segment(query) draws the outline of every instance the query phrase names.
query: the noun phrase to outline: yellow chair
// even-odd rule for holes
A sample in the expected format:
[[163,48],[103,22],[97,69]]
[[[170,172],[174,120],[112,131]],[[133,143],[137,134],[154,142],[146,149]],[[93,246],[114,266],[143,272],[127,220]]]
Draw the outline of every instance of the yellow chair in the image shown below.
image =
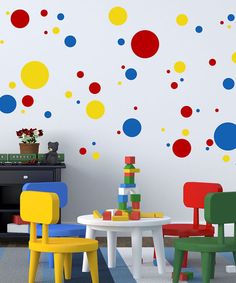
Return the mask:
[[[32,191],[26,191],[21,193],[20,202],[20,213],[23,220],[30,222],[30,239],[29,243],[30,255],[30,262],[28,283],[34,283],[36,275],[40,254],[42,252],[54,253],[54,265],[55,283],[63,283],[63,266],[64,268],[65,279],[71,279],[72,259],[72,253],[86,252],[88,258],[91,275],[93,283],[99,283],[97,256],[98,245],[98,241],[90,239],[61,237],[59,238],[52,238],[48,236],[48,225],[57,223],[59,218],[59,199],[56,193],[51,193]],[[42,238],[37,238],[36,223],[42,223]]]

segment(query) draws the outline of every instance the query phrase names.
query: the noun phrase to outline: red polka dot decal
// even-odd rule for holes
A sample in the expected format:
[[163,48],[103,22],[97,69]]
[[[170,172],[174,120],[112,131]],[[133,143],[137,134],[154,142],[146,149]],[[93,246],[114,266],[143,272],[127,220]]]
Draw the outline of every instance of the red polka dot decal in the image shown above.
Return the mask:
[[82,148],[81,147],[79,151],[81,155],[85,155],[87,153],[87,149],[83,147]]
[[79,78],[83,78],[84,76],[84,72],[82,71],[78,71],[77,74],[78,79]]
[[145,58],[149,58],[155,55],[159,48],[159,40],[155,33],[151,32],[153,31],[146,30],[142,30],[142,31],[137,32],[133,37],[131,41],[131,47],[133,51],[138,57]]
[[208,139],[206,142],[206,143],[208,146],[212,146],[213,144],[214,143],[212,139]]
[[178,157],[183,158],[189,155],[191,151],[191,144],[185,139],[179,139],[175,141],[172,147],[172,150],[174,154]]
[[177,89],[178,87],[178,83],[176,82],[172,82],[171,85],[172,90],[173,89]]
[[22,103],[25,107],[29,107],[33,105],[34,101],[33,97],[29,95],[27,95],[22,98]]
[[100,84],[96,82],[94,82],[89,85],[89,90],[92,94],[96,94],[100,92],[101,88]]
[[192,111],[193,112],[191,107],[189,106],[185,106],[181,108],[181,115],[186,118],[188,118],[192,115]]
[[11,22],[14,27],[19,28],[23,28],[27,26],[29,22],[30,18],[28,13],[24,10],[18,9],[20,10],[16,10],[12,13],[11,18]]
[[211,66],[215,66],[216,64],[216,60],[213,58],[209,60],[209,65]]
[[44,9],[42,11],[41,9],[41,13],[40,11],[41,16],[46,17],[48,15],[48,11]]

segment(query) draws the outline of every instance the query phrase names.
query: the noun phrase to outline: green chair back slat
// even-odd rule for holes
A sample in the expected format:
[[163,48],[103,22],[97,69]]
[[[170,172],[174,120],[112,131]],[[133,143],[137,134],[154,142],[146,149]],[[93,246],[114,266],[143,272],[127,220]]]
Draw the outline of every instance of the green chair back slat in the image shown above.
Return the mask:
[[32,160],[35,160],[37,156],[35,155],[37,154],[8,154],[8,162],[18,162],[16,163],[24,162]]
[[207,222],[214,224],[236,223],[236,192],[223,192],[221,193],[212,193],[208,194],[205,198],[205,218]]

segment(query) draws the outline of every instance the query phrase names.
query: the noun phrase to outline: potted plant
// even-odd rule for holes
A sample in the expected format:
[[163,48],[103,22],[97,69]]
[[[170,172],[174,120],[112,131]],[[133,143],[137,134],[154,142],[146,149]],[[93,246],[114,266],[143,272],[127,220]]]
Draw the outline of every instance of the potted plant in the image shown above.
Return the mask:
[[21,139],[21,143],[19,143],[20,147],[20,153],[23,154],[38,154],[39,150],[39,143],[37,143],[37,139],[42,136],[43,136],[43,130],[34,128],[27,129],[25,128],[20,129],[22,130],[16,131],[16,133],[19,139]]

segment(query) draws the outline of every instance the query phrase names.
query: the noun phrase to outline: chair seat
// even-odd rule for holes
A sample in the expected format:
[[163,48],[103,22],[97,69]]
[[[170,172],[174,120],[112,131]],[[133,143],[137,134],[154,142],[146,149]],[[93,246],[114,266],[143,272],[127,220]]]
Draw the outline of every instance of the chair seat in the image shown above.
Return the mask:
[[[50,224],[49,227],[49,237],[74,237],[76,236],[81,237],[85,237],[86,226],[85,225],[75,224]],[[40,237],[42,236],[42,225],[38,224],[37,225],[37,236]]]
[[49,238],[48,243],[46,244],[42,243],[42,238],[38,239],[34,242],[29,241],[29,249],[32,250],[40,252],[61,253],[70,253],[85,252],[96,251],[98,248],[98,242],[97,240],[81,238],[71,238],[61,237],[59,238]]
[[223,245],[218,243],[218,238],[216,237],[195,237],[193,238],[189,238],[177,239],[174,241],[174,245],[176,249],[187,251],[206,252],[229,252],[236,251],[236,239],[233,237],[225,237],[225,241]]
[[196,228],[192,225],[194,224],[165,224],[167,225],[163,225],[163,233],[164,235],[175,236],[183,237],[200,236],[213,236],[214,234],[214,227],[203,225],[199,225],[198,228]]

